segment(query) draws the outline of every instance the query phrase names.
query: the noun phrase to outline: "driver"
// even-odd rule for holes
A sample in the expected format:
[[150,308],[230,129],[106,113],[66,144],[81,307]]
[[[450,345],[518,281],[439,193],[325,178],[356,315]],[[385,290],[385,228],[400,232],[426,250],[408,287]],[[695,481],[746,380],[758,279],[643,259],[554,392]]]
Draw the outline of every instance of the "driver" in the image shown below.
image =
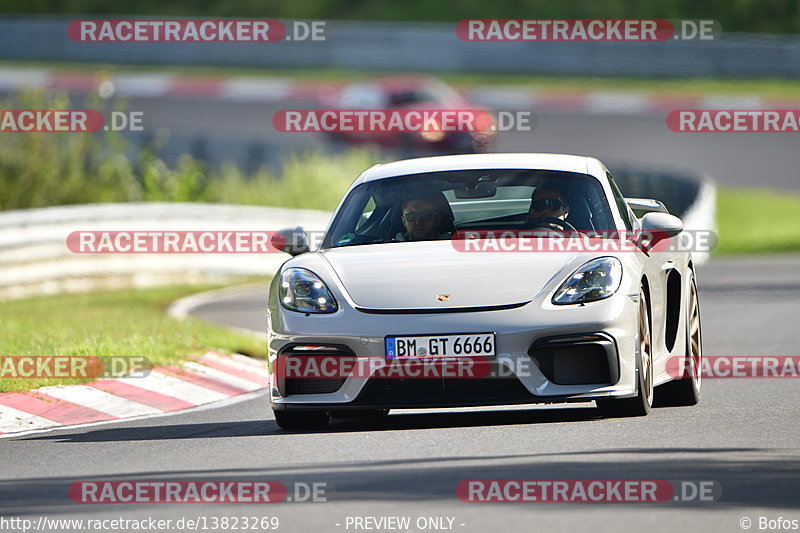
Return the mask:
[[437,198],[427,196],[421,196],[407,199],[403,204],[401,218],[404,228],[403,232],[398,233],[395,240],[400,241],[412,241],[433,240],[451,238],[448,234],[439,232],[439,227],[443,219],[442,213],[438,206]]
[[561,227],[554,222],[548,222],[546,218],[551,218],[561,220],[565,220],[569,213],[569,206],[565,201],[564,196],[559,187],[552,183],[545,183],[536,188],[532,197],[529,212],[529,218],[526,224],[528,228],[536,227],[551,228],[560,230],[566,227]]

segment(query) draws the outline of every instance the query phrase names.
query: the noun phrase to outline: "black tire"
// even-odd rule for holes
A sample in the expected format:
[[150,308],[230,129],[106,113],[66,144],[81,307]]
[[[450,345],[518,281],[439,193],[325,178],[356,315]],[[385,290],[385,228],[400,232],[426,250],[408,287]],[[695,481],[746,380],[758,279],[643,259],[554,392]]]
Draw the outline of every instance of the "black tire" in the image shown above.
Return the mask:
[[274,411],[275,419],[279,427],[288,430],[300,430],[321,429],[327,427],[329,420],[329,415],[324,411],[308,411],[304,410],[292,411]]
[[658,406],[692,406],[698,404],[701,398],[702,332],[696,283],[693,273],[690,279],[689,297],[687,302],[686,325],[686,360],[683,367],[685,371],[683,377],[669,382],[659,387],[656,391],[656,401]]
[[654,394],[653,381],[652,349],[651,334],[648,305],[642,288],[639,295],[639,315],[637,337],[636,371],[637,379],[637,395],[631,398],[619,399],[597,400],[596,404],[602,415],[608,417],[625,417],[646,416],[652,407]]

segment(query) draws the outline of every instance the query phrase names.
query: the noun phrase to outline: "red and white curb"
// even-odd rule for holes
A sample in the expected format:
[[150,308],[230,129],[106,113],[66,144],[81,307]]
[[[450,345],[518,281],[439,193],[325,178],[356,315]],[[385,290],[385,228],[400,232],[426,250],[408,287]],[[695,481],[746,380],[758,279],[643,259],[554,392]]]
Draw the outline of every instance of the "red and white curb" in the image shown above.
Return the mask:
[[0,393],[0,435],[6,436],[28,431],[146,416],[159,415],[208,404],[266,388],[268,381],[267,363],[238,354],[226,355],[215,352],[208,352],[194,361],[185,362],[180,366],[155,367],[146,377],[102,379],[87,384],[48,386],[22,393]]
[[0,90],[18,90],[24,88],[47,88],[82,93],[97,91],[103,97],[119,96],[160,98],[173,97],[187,97],[246,102],[275,102],[295,100],[307,100],[318,101],[334,97],[338,92],[343,83],[314,80],[298,80],[287,78],[263,77],[221,77],[159,73],[119,73],[108,75],[90,72],[40,69],[12,69],[0,67]]
[[[269,77],[235,77],[184,75],[156,72],[102,74],[92,72],[43,69],[15,69],[0,66],[0,91],[10,91],[25,88],[47,88],[82,93],[96,91],[103,97],[119,96],[161,98],[197,98],[249,103],[271,103],[301,101],[331,105],[344,83],[336,81]],[[650,91],[533,89],[522,86],[491,86],[462,88],[463,92],[475,102],[490,108],[577,112],[593,114],[663,114],[675,109],[779,109],[800,107],[800,98],[766,98],[754,95],[709,95]]]

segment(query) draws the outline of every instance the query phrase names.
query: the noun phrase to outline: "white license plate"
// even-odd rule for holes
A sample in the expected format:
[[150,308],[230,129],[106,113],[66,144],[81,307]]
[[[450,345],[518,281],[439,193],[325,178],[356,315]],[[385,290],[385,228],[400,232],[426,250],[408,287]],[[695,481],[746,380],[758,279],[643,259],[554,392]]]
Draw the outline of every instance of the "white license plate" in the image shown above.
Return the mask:
[[421,336],[385,337],[386,358],[392,359],[400,357],[454,357],[495,356],[495,333],[483,333],[481,334],[470,334]]

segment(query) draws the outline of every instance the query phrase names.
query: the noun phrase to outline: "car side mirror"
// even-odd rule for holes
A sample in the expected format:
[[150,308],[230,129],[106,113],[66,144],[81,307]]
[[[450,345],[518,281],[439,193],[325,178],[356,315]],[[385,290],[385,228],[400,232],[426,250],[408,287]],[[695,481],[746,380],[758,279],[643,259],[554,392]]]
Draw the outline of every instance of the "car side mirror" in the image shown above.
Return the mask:
[[290,227],[284,228],[274,233],[270,240],[270,244],[275,248],[291,255],[296,256],[307,252],[310,250],[305,229],[301,226]]
[[680,234],[683,230],[683,222],[677,217],[668,213],[656,212],[645,213],[641,220],[642,233],[647,235],[648,245],[648,249],[661,240],[674,237]]

